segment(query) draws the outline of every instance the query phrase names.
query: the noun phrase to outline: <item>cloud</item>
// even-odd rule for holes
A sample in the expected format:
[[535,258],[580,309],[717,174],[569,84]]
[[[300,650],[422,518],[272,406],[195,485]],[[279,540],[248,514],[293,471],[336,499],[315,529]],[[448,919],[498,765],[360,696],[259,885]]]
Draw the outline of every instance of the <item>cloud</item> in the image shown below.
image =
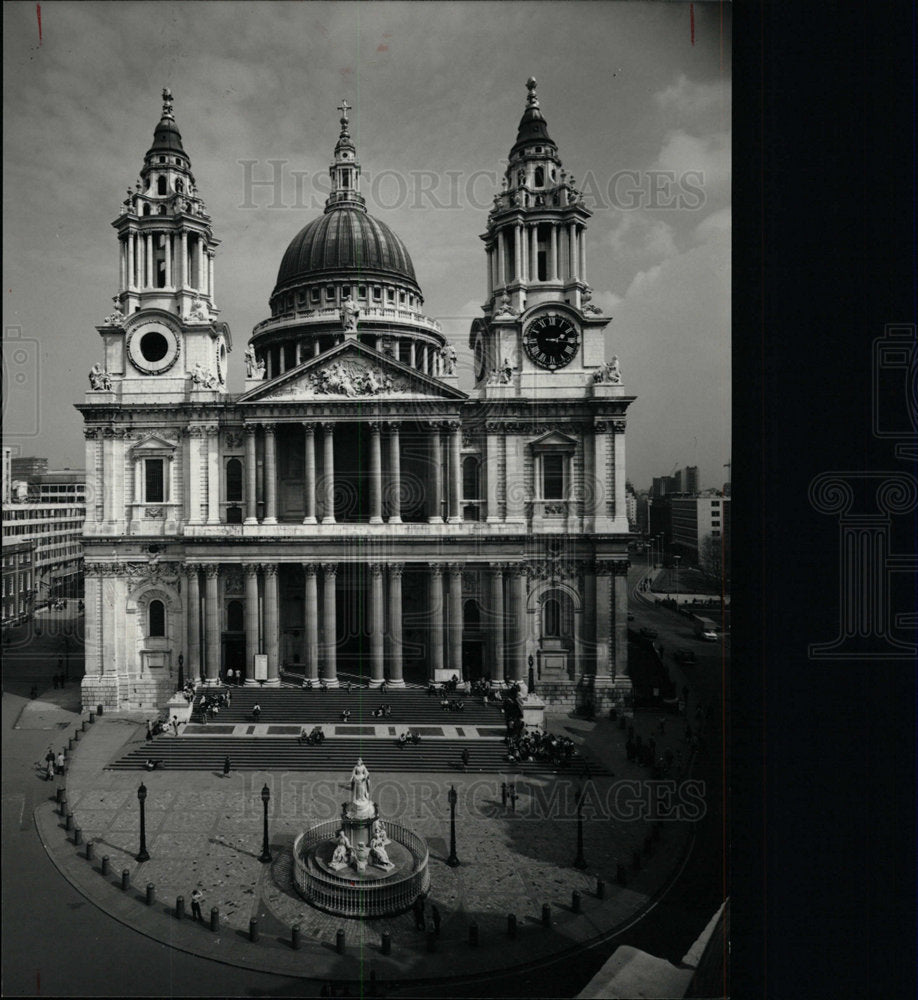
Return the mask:
[[695,226],[694,235],[696,243],[706,243],[715,241],[725,237],[729,240],[732,232],[732,210],[729,206],[712,213]]
[[623,212],[618,215],[618,224],[608,235],[608,241],[617,259],[637,263],[663,260],[678,253],[673,227],[659,219],[653,219],[640,212]]
[[729,115],[731,100],[731,83],[727,80],[702,83],[690,81],[685,74],[680,74],[675,83],[668,86],[654,95],[654,99],[661,109],[683,121],[687,118],[695,118],[719,112]]
[[668,132],[654,164],[654,169],[674,173],[677,178],[684,178],[688,175],[695,178],[695,186],[701,188],[708,202],[715,198],[729,195],[731,176],[731,153],[729,132],[712,132],[705,135],[692,135],[682,130]]

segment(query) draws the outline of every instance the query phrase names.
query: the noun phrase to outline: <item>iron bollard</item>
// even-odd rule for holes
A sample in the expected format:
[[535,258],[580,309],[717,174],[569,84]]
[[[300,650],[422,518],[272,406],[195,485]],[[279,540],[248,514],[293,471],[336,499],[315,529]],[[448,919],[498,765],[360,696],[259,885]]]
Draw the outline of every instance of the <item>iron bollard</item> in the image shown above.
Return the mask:
[[517,934],[517,920],[515,914],[509,914],[507,918],[507,934],[510,939],[515,939]]
[[470,946],[477,947],[479,943],[479,928],[476,922],[469,923],[468,932],[468,942]]
[[85,853],[86,859],[90,861],[94,859],[94,842],[88,841],[86,844],[86,849]]
[[69,832],[73,827],[73,815],[71,811],[67,810],[65,814],[65,830]]
[[210,915],[210,930],[216,933],[219,929],[219,909],[216,907],[212,907]]
[[101,874],[104,876],[108,876],[110,873],[110,861],[109,856],[106,855],[102,857],[101,864]]
[[95,716],[94,712],[90,711],[89,713],[88,720],[89,724],[94,724],[95,720]]
[[293,950],[299,950],[300,946],[300,940],[301,930],[299,924],[294,924],[291,930],[291,946]]
[[436,952],[436,932],[432,929],[428,929],[426,937],[427,938],[426,945],[426,949],[428,953]]
[[82,831],[80,827],[74,825],[73,832],[73,842],[75,846],[79,846],[82,842]]
[[179,895],[176,899],[174,915],[177,920],[181,920],[184,916],[185,901],[183,896]]
[[572,912],[578,915],[581,911],[581,895],[579,891],[575,890],[572,893]]
[[249,938],[252,943],[257,943],[259,939],[258,926],[258,922],[256,918],[251,918],[249,924]]
[[625,886],[627,882],[626,867],[622,864],[618,862],[616,870],[616,881],[621,886]]
[[387,931],[382,933],[381,942],[381,953],[387,956],[391,954],[391,933]]
[[641,870],[641,854],[640,850],[633,850],[632,863],[635,870]]
[[121,887],[123,891],[127,891],[130,886],[130,873],[129,869],[124,868],[121,873]]
[[601,879],[597,879],[596,890],[596,894],[597,898],[601,900],[605,898],[605,881]]
[[81,736],[81,732],[79,729],[75,730],[73,738],[72,738],[74,742],[79,742]]
[[336,950],[339,955],[343,955],[345,952],[345,933],[343,929],[339,929],[336,933]]
[[62,801],[62,797],[65,791],[63,786],[57,786],[56,791],[56,800],[59,805]]
[[86,732],[87,727],[87,723],[84,719],[81,724],[81,728],[82,732]]
[[73,749],[73,745],[75,741],[73,737],[69,737],[71,738],[68,738],[68,751],[71,751]]
[[60,807],[60,811],[61,815],[65,815],[67,810],[67,806],[68,798],[67,794],[66,789],[58,788],[61,793],[59,799]]
[[551,926],[551,908],[549,904],[545,903],[542,907],[542,925],[547,928]]

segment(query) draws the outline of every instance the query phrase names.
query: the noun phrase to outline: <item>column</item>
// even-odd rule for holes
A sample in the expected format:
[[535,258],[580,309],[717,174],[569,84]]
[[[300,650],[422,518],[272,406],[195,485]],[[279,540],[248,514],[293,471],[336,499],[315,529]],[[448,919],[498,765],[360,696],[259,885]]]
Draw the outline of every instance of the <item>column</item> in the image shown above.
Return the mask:
[[490,643],[491,665],[489,672],[493,681],[501,681],[505,676],[504,647],[504,631],[505,625],[503,567],[489,569],[490,587],[490,601],[492,621],[490,632]]
[[388,522],[392,524],[401,524],[402,520],[400,515],[401,507],[400,445],[400,425],[396,422],[389,422],[389,479],[388,490],[389,496],[388,513]]
[[245,524],[257,524],[257,476],[256,435],[257,425],[246,422],[244,426],[245,442],[246,499],[246,511]]
[[402,576],[404,564],[390,563],[388,567],[388,620],[389,658],[388,683],[393,687],[404,687],[403,670],[402,625]]
[[249,563],[244,565],[245,591],[245,609],[244,613],[245,635],[245,685],[250,686],[255,686],[254,671],[254,657],[260,651],[259,640],[259,599],[258,568],[257,564]]
[[487,272],[486,277],[487,289],[489,298],[493,292],[494,286],[493,246],[486,246],[486,266]]
[[577,228],[575,223],[571,223],[569,229],[569,245],[570,259],[571,281],[579,280],[579,261],[577,251]]
[[172,288],[172,254],[173,238],[171,233],[165,233],[163,236],[165,275],[165,288]]
[[208,525],[215,525],[220,523],[220,471],[219,448],[219,427],[210,425],[207,429],[207,445],[208,449],[207,458],[207,506],[208,510],[207,521]]
[[144,257],[145,269],[145,287],[149,289],[153,286],[153,272],[152,267],[153,257],[152,234],[148,232],[146,235],[146,240]]
[[525,502],[526,498],[525,477],[525,461],[523,440],[518,434],[511,432],[504,437],[506,481],[505,486],[506,508],[506,521],[525,521]]
[[304,466],[304,524],[316,524],[315,512],[316,502],[315,466],[315,449],[314,424],[310,422],[303,423],[304,431],[305,457]]
[[119,291],[125,290],[127,286],[127,259],[126,240],[119,239]]
[[431,434],[429,443],[430,489],[428,516],[428,523],[443,524],[442,511],[442,475],[440,429],[439,424],[433,423],[431,427]]
[[201,291],[205,291],[205,269],[204,246],[204,241],[203,237],[199,235],[197,239],[198,275],[197,290]]
[[510,674],[511,680],[525,683],[527,676],[526,641],[528,632],[526,607],[527,593],[527,570],[525,564],[514,564],[510,571],[511,579],[511,628],[512,636],[510,654]]
[[266,502],[264,524],[277,524],[276,507],[276,490],[277,486],[276,465],[276,452],[275,425],[268,423],[264,425],[265,441],[265,498]]
[[305,580],[304,595],[304,637],[303,658],[305,666],[305,676],[314,681],[318,681],[318,600],[316,574],[318,566],[314,563],[303,563]]
[[279,686],[279,611],[278,588],[278,565],[273,563],[263,565],[264,579],[264,637],[265,651],[267,655],[267,686]]
[[135,264],[135,257],[134,248],[135,234],[129,233],[126,241],[127,255],[127,281],[126,288],[132,290],[136,287]]
[[506,263],[505,240],[505,231],[501,230],[497,234],[498,260],[498,287],[503,287],[506,283]]
[[322,423],[324,436],[323,441],[323,456],[324,468],[323,475],[324,497],[324,512],[322,524],[335,524],[334,495],[334,423]]
[[538,254],[538,224],[533,224],[530,228],[530,263],[529,280],[531,284],[539,281]]
[[179,273],[177,283],[180,289],[188,288],[188,231],[183,229],[180,235]]
[[369,568],[371,579],[369,616],[370,622],[370,648],[371,668],[370,687],[379,687],[384,679],[384,616],[383,565],[379,563],[370,563]]
[[409,341],[409,365],[413,368],[417,368],[416,353],[416,343],[413,339]]
[[627,611],[628,607],[628,591],[627,570],[628,564],[626,560],[622,560],[615,563],[615,572],[613,586],[613,620],[614,624],[613,659],[612,671],[616,685],[623,684],[631,685],[627,670],[628,662]]
[[430,660],[429,677],[430,681],[438,681],[442,679],[444,667],[443,624],[442,567],[438,564],[431,564],[429,578],[429,619],[430,623],[429,640],[429,654]]
[[609,431],[610,425],[604,421],[598,421],[594,424],[593,433],[593,449],[594,491],[595,497],[593,511],[594,525],[597,529],[607,530],[609,514],[614,502],[614,494],[609,481],[608,462]]
[[187,575],[186,617],[187,627],[187,644],[188,656],[186,666],[186,676],[188,680],[200,678],[203,674],[201,658],[201,624],[200,609],[199,566],[193,563],[185,564],[185,571]]
[[625,464],[625,420],[612,421],[613,433],[612,437],[613,459],[613,480],[612,487],[614,499],[614,506],[615,530],[628,531],[628,526],[626,509],[625,486],[626,479]]
[[522,234],[522,224],[517,222],[514,226],[514,268],[513,279],[517,281],[521,280]]
[[498,460],[499,450],[502,446],[502,441],[497,431],[498,425],[488,423],[486,430],[486,465],[484,469],[486,484],[486,495],[487,509],[486,522],[491,523],[497,523],[501,520],[499,512],[498,497]]
[[448,586],[448,640],[449,671],[462,681],[462,647],[463,625],[462,590],[462,563],[450,563],[449,567]]
[[461,464],[461,422],[452,420],[449,424],[449,473],[450,477],[449,500],[449,512],[448,523],[458,523],[462,522],[461,507],[461,491],[462,487]]
[[208,293],[212,303],[213,302],[215,289],[214,276],[214,254],[212,253],[208,255]]
[[613,610],[612,564],[607,561],[597,561],[595,565],[595,652],[596,662],[595,672],[597,676],[610,677],[612,668],[611,648],[614,637]]
[[559,256],[558,225],[552,225],[550,230],[551,238],[548,273],[550,281],[557,282],[559,279]]
[[221,622],[219,596],[219,564],[207,564],[205,568],[205,602],[206,686],[220,685],[221,645]]
[[369,424],[371,434],[370,443],[370,486],[369,490],[370,498],[370,524],[383,524],[382,513],[382,475],[381,452],[381,425],[379,421],[374,421]]
[[103,462],[102,481],[103,521],[108,522],[114,521],[114,497],[113,490],[107,486],[111,481],[113,466],[114,440],[111,434],[111,428],[104,428],[108,433],[103,436],[102,446]]
[[336,621],[336,583],[337,563],[326,563],[322,565],[323,571],[323,635],[324,679],[329,687],[338,687],[336,667],[337,630]]
[[595,565],[591,562],[587,562],[584,570],[582,627],[581,658],[576,665],[578,674],[596,674],[596,588]]
[[578,251],[579,273],[580,280],[587,283],[586,262],[585,227],[578,227]]
[[126,517],[124,484],[125,464],[125,437],[126,431],[122,428],[116,428],[114,432],[112,455],[111,479],[108,484],[113,493],[114,517],[115,521],[123,521]]

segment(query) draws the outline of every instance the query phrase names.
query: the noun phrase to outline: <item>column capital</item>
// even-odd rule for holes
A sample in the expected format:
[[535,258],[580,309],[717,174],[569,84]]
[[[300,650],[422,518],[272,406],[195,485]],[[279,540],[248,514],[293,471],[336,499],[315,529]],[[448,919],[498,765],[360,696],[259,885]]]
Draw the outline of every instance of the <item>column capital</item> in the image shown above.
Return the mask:
[[189,562],[185,562],[182,567],[186,575],[192,576],[193,575],[197,575],[203,567],[201,563],[191,561]]
[[529,572],[529,566],[525,563],[512,563],[509,567],[510,576],[523,577],[527,577]]
[[331,421],[323,421],[321,424],[323,431],[326,436],[331,436],[334,432],[335,427],[335,423]]
[[220,564],[216,563],[208,563],[204,565],[205,574],[209,578],[218,578],[220,571]]
[[608,575],[622,576],[626,575],[630,564],[629,559],[613,559],[609,560],[596,560],[593,566],[594,573],[601,576]]
[[323,571],[326,576],[336,576],[338,569],[338,564],[333,562],[329,562],[327,563],[322,563],[321,566]]
[[446,564],[450,574],[453,575],[458,575],[462,573],[465,564],[460,562],[451,562]]
[[314,432],[317,424],[313,421],[303,421],[302,423],[305,433],[312,435]]
[[373,434],[378,435],[381,433],[382,426],[382,422],[378,420],[368,421],[368,426]]
[[445,427],[448,428],[449,432],[454,435],[460,433],[462,424],[460,420],[449,420],[444,422]]
[[307,577],[316,575],[318,568],[318,564],[313,562],[305,562],[301,565],[303,566],[304,573]]
[[266,577],[273,577],[277,576],[278,570],[278,563],[261,563],[261,569],[265,576]]
[[206,436],[209,438],[213,438],[218,436],[219,432],[219,425],[208,425],[205,429]]
[[396,421],[390,420],[385,422],[388,429],[391,434],[399,434],[401,426],[401,421]]
[[381,577],[384,570],[385,564],[381,563],[374,562],[369,564],[369,568],[371,573],[373,577]]
[[433,577],[441,577],[442,575],[444,566],[440,563],[429,563],[428,565],[430,572]]
[[247,437],[252,437],[256,436],[258,424],[253,422],[246,422],[244,425],[244,432]]
[[255,563],[245,563],[243,566],[243,572],[245,576],[257,577],[259,570],[259,564]]
[[428,429],[436,436],[440,435],[443,429],[444,422],[440,420],[431,420],[426,422]]
[[504,564],[498,563],[492,563],[487,568],[487,572],[494,577],[502,577],[504,572]]
[[265,434],[273,436],[275,433],[276,427],[275,423],[271,422],[263,422],[262,425]]
[[400,578],[402,577],[405,565],[404,563],[389,563],[388,566],[390,579]]

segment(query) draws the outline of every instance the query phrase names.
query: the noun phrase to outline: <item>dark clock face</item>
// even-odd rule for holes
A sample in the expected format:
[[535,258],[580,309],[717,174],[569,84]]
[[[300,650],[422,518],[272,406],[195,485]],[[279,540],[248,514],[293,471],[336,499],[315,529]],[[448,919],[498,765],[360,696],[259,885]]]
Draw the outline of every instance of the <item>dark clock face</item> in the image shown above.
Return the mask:
[[524,346],[527,354],[534,363],[548,370],[555,370],[563,367],[570,363],[576,355],[579,345],[579,334],[577,328],[569,321],[562,317],[549,315],[538,317],[528,326],[524,335]]

